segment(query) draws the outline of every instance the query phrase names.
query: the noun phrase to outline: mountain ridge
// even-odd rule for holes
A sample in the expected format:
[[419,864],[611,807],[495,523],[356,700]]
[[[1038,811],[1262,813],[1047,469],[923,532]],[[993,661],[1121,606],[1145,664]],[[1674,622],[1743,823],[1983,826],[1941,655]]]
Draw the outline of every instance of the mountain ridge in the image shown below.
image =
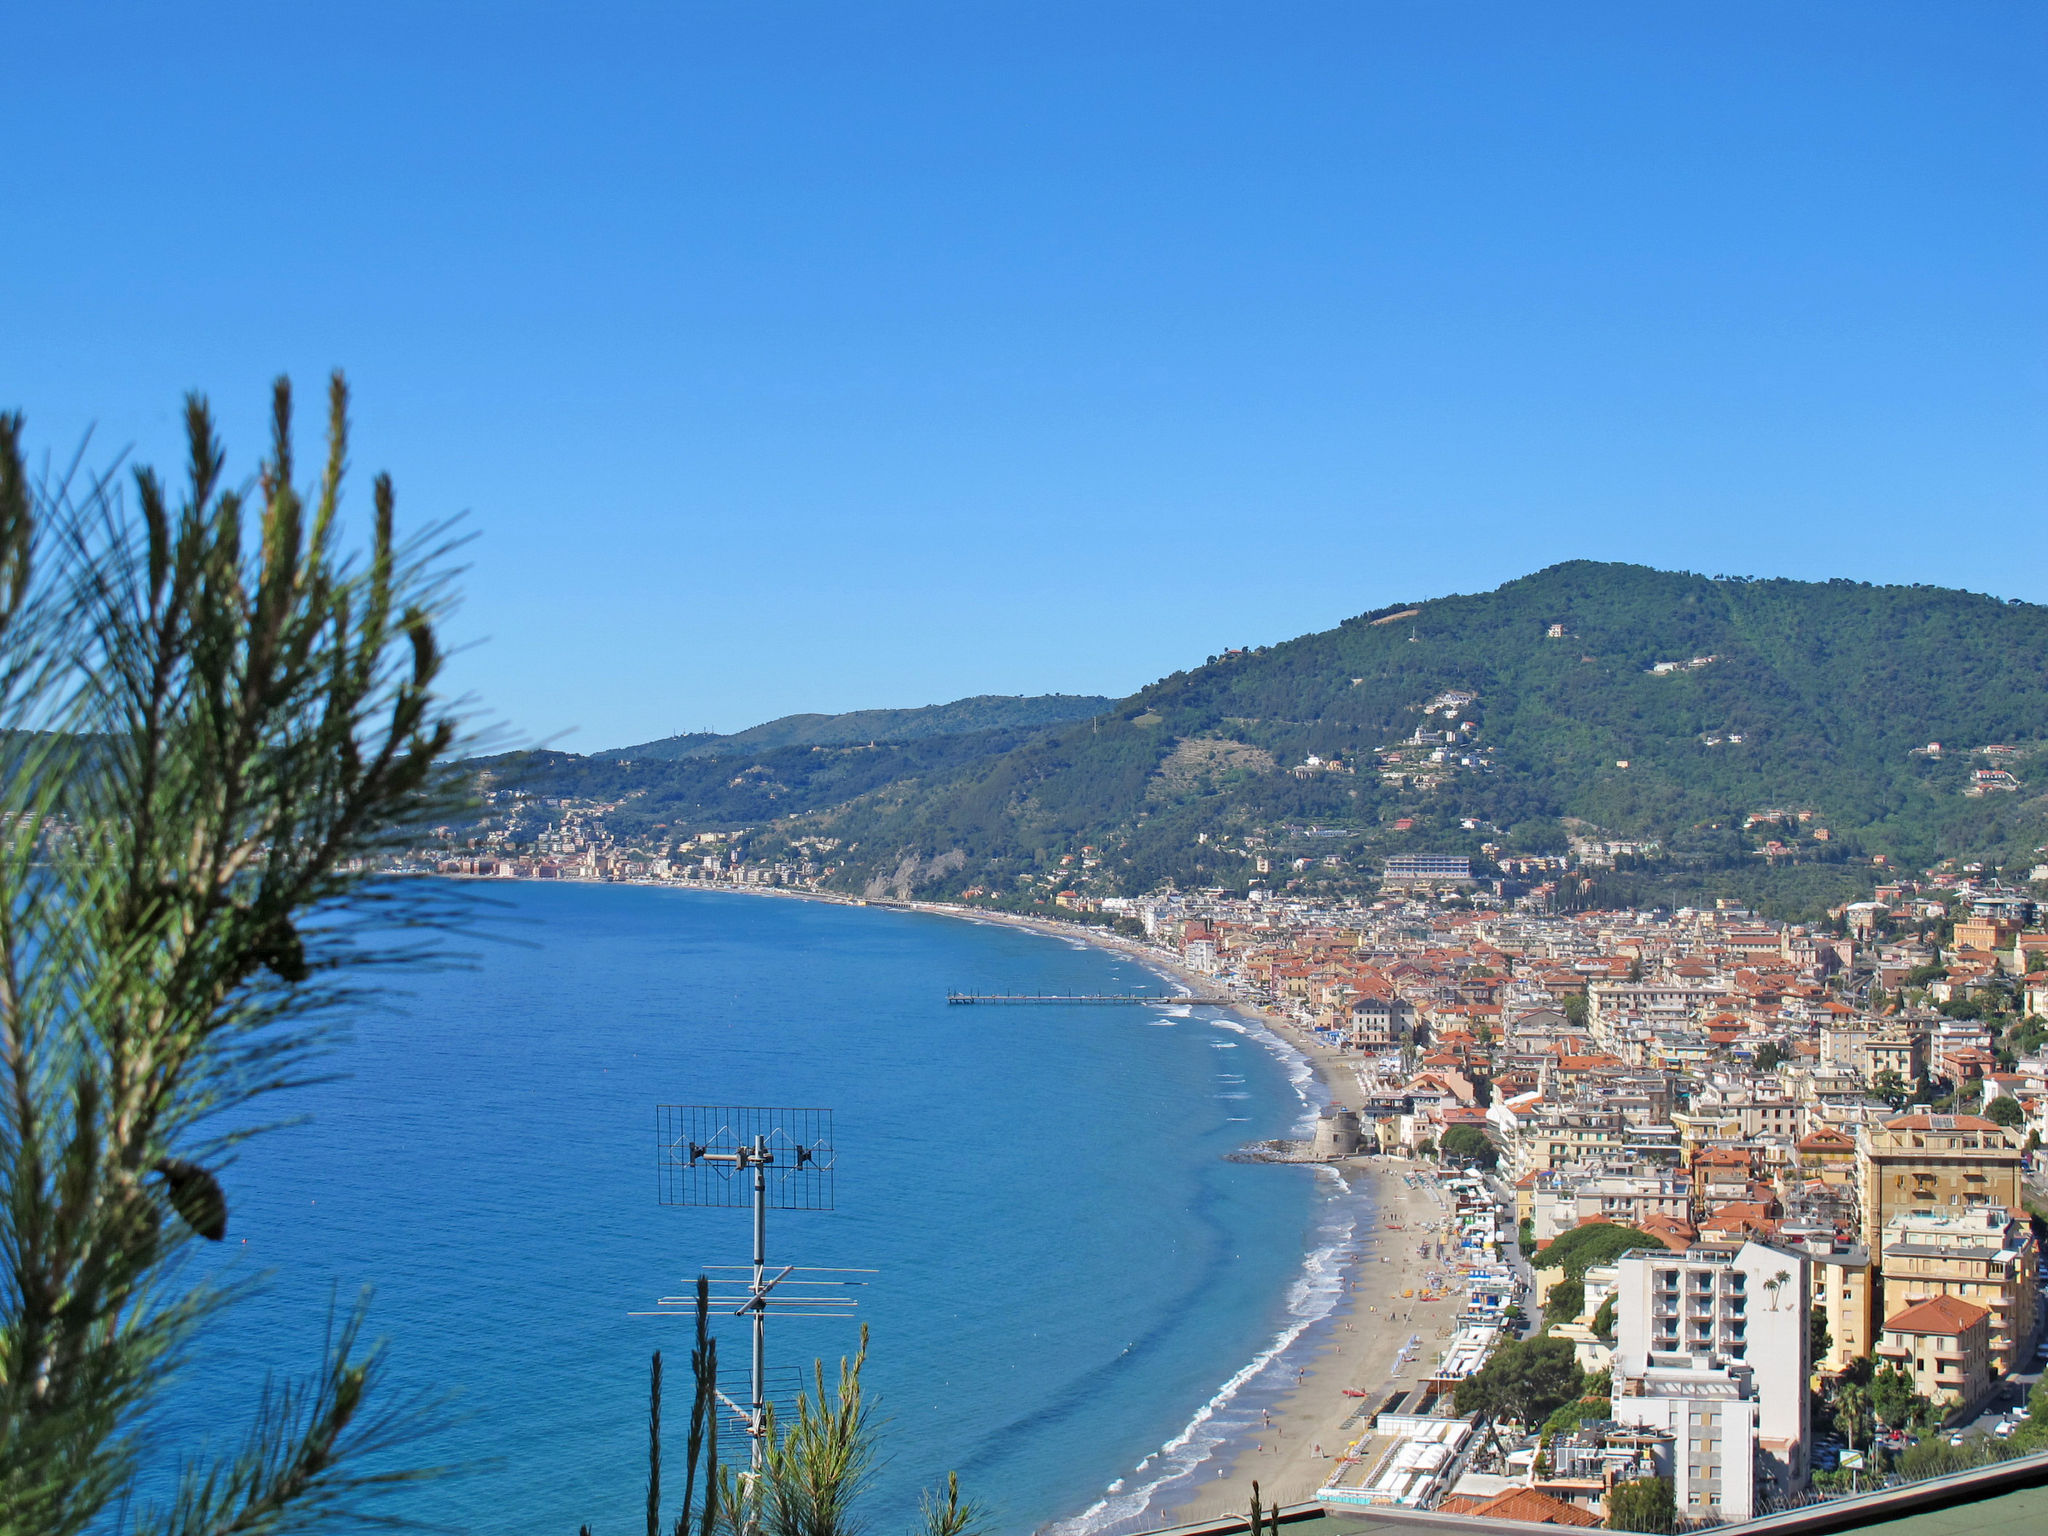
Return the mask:
[[740,756],[790,746],[841,746],[875,742],[902,742],[996,730],[1027,730],[1084,718],[1108,708],[1115,700],[1100,696],[1046,694],[1033,696],[979,695],[922,707],[866,709],[835,714],[799,713],[780,717],[734,733],[686,732],[654,741],[581,755],[594,761],[679,760],[702,757]]
[[677,758],[529,756],[522,771],[541,792],[601,801],[615,836],[658,839],[696,830],[746,831],[755,858],[792,858],[844,891],[987,901],[1029,909],[1172,886],[1338,893],[1375,889],[1384,858],[1400,853],[1468,854],[1485,869],[1536,883],[1568,847],[1596,867],[1560,898],[1666,905],[1723,895],[1810,908],[1864,892],[1889,872],[1948,856],[2025,867],[2048,840],[2048,607],[1930,586],[1718,577],[1574,560],[1479,592],[1382,605],[1321,632],[1209,659],[1077,719],[888,743],[788,744],[736,755]]
[[[1171,674],[1089,721],[1056,729],[915,790],[896,784],[808,819],[805,828],[851,845],[836,878],[864,885],[918,859],[960,854],[955,871],[907,888],[927,894],[1031,890],[1052,882],[1125,894],[1164,883],[1363,884],[1390,852],[1559,853],[1575,829],[1653,848],[1626,857],[1697,870],[1860,865],[1867,885],[1873,854],[1895,867],[1947,855],[2020,859],[2048,837],[2048,803],[2024,778],[2048,739],[2048,607],[1936,587],[1705,576],[1576,560],[1479,592],[1383,606],[1327,630]],[[1975,748],[2002,744],[2019,787],[1978,790],[1974,774],[2003,772]],[[1764,810],[1788,813],[1777,854],[1747,821]],[[1087,847],[1096,863],[1087,881],[1062,860]],[[1323,822],[1314,846],[1286,827]]]

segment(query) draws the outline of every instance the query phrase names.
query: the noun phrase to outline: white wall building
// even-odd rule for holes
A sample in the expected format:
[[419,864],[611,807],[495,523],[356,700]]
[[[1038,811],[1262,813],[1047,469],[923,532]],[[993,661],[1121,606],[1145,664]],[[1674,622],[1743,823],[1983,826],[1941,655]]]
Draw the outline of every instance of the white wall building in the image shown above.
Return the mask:
[[1670,1475],[1680,1518],[1748,1519],[1758,1513],[1762,1497],[1804,1489],[1808,1475],[1809,1435],[1807,1415],[1809,1263],[1802,1255],[1749,1241],[1737,1253],[1637,1251],[1617,1261],[1613,1409],[1617,1422],[1665,1430],[1672,1436]]

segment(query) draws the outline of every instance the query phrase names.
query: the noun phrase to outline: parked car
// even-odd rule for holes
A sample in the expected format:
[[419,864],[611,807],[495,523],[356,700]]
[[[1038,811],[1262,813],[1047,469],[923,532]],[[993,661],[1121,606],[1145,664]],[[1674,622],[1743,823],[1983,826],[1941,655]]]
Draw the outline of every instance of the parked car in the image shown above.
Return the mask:
[[2012,1420],[2000,1420],[1992,1426],[1992,1433],[1999,1438],[2006,1438],[2014,1433],[2016,1426]]
[[1948,1438],[1948,1444],[1952,1447],[1961,1447],[1967,1443],[1967,1437],[1961,1430],[1951,1434]]
[[2031,1410],[2024,1403],[2011,1410],[2011,1416],[2015,1419],[2021,1421],[2031,1420]]

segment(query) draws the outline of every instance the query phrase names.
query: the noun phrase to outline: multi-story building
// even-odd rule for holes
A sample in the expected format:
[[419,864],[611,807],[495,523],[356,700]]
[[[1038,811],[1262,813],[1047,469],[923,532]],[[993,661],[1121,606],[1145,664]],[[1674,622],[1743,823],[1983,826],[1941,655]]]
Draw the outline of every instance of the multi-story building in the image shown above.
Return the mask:
[[1806,1249],[1811,1266],[1812,1303],[1825,1317],[1830,1344],[1825,1354],[1811,1362],[1813,1371],[1832,1376],[1847,1371],[1856,1360],[1870,1356],[1876,1340],[1877,1272],[1869,1251],[1860,1247],[1838,1248]]
[[1585,1173],[1569,1170],[1552,1170],[1536,1173],[1529,1204],[1536,1241],[1546,1244],[1565,1231],[1590,1221],[1600,1220],[1641,1229],[1653,1216],[1681,1222],[1691,1215],[1691,1185],[1684,1175],[1664,1172],[1622,1173]]
[[1865,1247],[1880,1251],[1886,1222],[1898,1212],[1960,1210],[1988,1205],[2014,1209],[2020,1206],[2021,1144],[1997,1123],[1978,1116],[1933,1114],[1918,1106],[1911,1113],[1863,1128],[1859,1144],[1859,1186]]
[[1617,1340],[1613,1358],[1613,1414],[1617,1422],[1665,1431],[1672,1436],[1668,1469],[1681,1518],[1750,1519],[1766,1494],[1787,1494],[1804,1488],[1808,1474],[1809,1260],[1800,1254],[1752,1241],[1732,1253],[1632,1251],[1615,1264]]
[[1885,1308],[1892,1313],[1936,1296],[1953,1296],[1984,1308],[1990,1315],[1988,1346],[1994,1371],[2009,1373],[2031,1360],[2037,1321],[2037,1276],[2039,1253],[2031,1223],[2000,1207],[1984,1206],[1957,1211],[1944,1208],[1925,1212],[1900,1212],[1884,1224],[1881,1264]]
[[1573,1165],[1598,1166],[1625,1154],[1627,1125],[1618,1111],[1572,1108],[1540,1104],[1532,1119],[1518,1125],[1526,1169],[1555,1169]]
[[1632,1018],[1648,1023],[1687,1023],[1728,1000],[1728,988],[1725,982],[1666,978],[1652,981],[1592,981],[1587,988],[1589,1024],[1596,1037]]
[[1875,1354],[1910,1373],[1921,1396],[1966,1416],[1985,1400],[1990,1388],[1990,1314],[1986,1309],[1950,1296],[1939,1296],[1917,1303],[1887,1318]]
[[1856,1184],[1857,1148],[1853,1139],[1831,1126],[1822,1125],[1803,1136],[1795,1146],[1795,1164],[1802,1179],[1847,1187]]
[[1926,1037],[1914,1031],[1889,1030],[1867,1036],[1851,1063],[1868,1080],[1874,1080],[1882,1073],[1894,1073],[1901,1083],[1912,1084],[1925,1076],[1927,1062]]
[[1341,1017],[1351,1044],[1364,1049],[1384,1048],[1402,1039],[1411,1027],[1412,1009],[1408,1003],[1396,997],[1369,995],[1354,1000]]

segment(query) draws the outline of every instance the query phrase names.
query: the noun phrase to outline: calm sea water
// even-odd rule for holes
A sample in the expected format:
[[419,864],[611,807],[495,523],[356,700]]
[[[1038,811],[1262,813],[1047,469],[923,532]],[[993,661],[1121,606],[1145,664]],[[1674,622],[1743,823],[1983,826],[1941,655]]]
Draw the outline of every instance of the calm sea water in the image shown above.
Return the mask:
[[[1137,963],[1057,938],[901,911],[643,888],[524,884],[494,889],[516,943],[488,946],[475,970],[412,977],[389,1009],[365,1011],[335,1065],[350,1076],[273,1102],[312,1118],[253,1143],[230,1171],[232,1269],[269,1278],[209,1341],[177,1398],[176,1423],[224,1428],[243,1422],[265,1368],[299,1369],[316,1357],[330,1295],[376,1286],[372,1331],[390,1339],[394,1386],[456,1390],[460,1422],[413,1449],[418,1459],[485,1466],[403,1494],[399,1512],[477,1532],[622,1534],[643,1527],[647,1359],[661,1347],[670,1365],[669,1424],[687,1413],[687,1325],[627,1316],[687,1287],[700,1266],[745,1259],[745,1213],[658,1205],[654,1112],[659,1102],[831,1106],[836,1112],[836,1210],[770,1215],[771,1259],[878,1270],[861,1296],[888,1459],[869,1506],[880,1533],[908,1528],[919,1490],[958,1468],[966,1492],[995,1506],[1004,1532],[1060,1521],[1081,1532],[1136,1515],[1151,1485],[1190,1464],[1257,1401],[1243,1390],[1218,1414],[1218,1389],[1325,1311],[1350,1214],[1311,1170],[1225,1162],[1233,1146],[1297,1129],[1307,1104],[1302,1064],[1264,1034],[1231,1020],[1122,1007],[952,1008],[947,989],[1098,991],[1157,985]],[[857,1344],[856,1324],[792,1320],[770,1334],[771,1367],[837,1359]],[[746,1354],[737,1330],[721,1346],[735,1385]]]

